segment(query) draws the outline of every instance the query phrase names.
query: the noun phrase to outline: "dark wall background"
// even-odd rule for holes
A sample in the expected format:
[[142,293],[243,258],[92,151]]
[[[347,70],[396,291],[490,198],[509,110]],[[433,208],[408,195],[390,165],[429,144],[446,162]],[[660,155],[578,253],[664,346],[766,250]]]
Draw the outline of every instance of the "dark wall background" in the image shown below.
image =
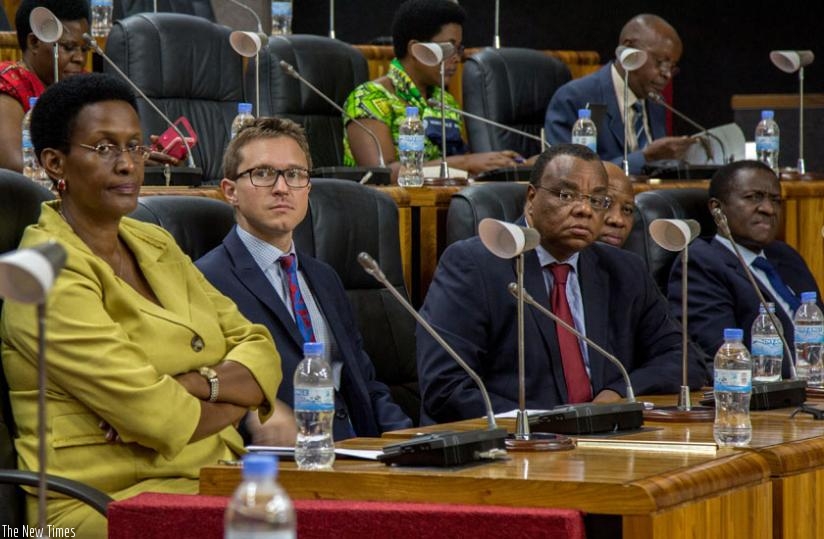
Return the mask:
[[[669,21],[680,33],[684,45],[679,74],[674,81],[673,104],[700,123],[709,126],[732,122],[733,116],[730,101],[733,94],[776,93],[796,93],[798,89],[797,75],[784,74],[772,65],[768,56],[772,49],[812,49],[818,56],[823,40],[820,30],[820,19],[824,6],[816,2],[775,2],[736,0],[687,2],[683,1],[659,2],[632,0],[613,2],[602,0],[501,0],[501,45],[545,49],[581,49],[598,51],[603,61],[612,57],[621,26],[633,15],[644,12],[656,13]],[[376,37],[390,35],[391,16],[401,0],[338,0],[335,4],[337,38],[350,43],[367,43]],[[469,47],[492,45],[494,31],[494,0],[460,0],[469,15],[464,31],[464,44]],[[329,0],[294,0],[293,32],[328,35]],[[824,55],[805,70],[805,93],[824,93]],[[690,133],[693,129],[676,122],[675,133]],[[744,133],[749,140],[752,133]]]

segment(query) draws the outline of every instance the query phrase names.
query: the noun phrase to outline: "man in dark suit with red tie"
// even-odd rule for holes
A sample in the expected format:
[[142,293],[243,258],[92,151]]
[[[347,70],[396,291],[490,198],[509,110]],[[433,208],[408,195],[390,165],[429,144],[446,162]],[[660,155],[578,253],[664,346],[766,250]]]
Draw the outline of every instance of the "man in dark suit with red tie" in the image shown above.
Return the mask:
[[[791,350],[794,345],[792,319],[803,291],[817,291],[819,308],[824,309],[816,281],[800,254],[784,242],[775,240],[781,220],[782,202],[779,180],[770,168],[758,161],[739,161],[723,166],[712,178],[709,188],[709,208],[721,208],[727,218],[731,234],[755,278],[766,301],[775,303],[776,311]],[[728,239],[720,235],[711,238],[699,238],[690,245],[688,264],[688,328],[691,338],[711,359],[723,342],[723,329],[730,326],[744,329],[744,343],[749,347],[751,326],[758,314],[760,302]],[[672,314],[680,318],[682,298],[681,284],[682,266],[680,256],[673,266],[668,287]],[[790,376],[789,362],[785,359],[781,373],[786,379]]]
[[[532,296],[616,356],[628,369],[636,394],[677,393],[681,380],[681,326],[669,315],[668,306],[639,257],[597,241],[609,203],[607,174],[597,155],[584,146],[560,144],[542,153],[534,167],[527,193],[524,218],[518,223],[535,228],[541,235],[540,246],[525,254],[525,288]],[[516,299],[506,290],[509,283],[516,281],[515,260],[497,258],[475,237],[452,244],[442,255],[421,313],[485,382],[496,414],[518,408],[517,335]],[[569,402],[609,402],[625,396],[625,384],[616,366],[529,305],[525,309],[526,406],[531,409],[546,409]],[[485,412],[480,392],[470,378],[430,336],[419,328],[417,332],[417,358],[423,405],[422,422],[443,422],[483,416]],[[689,386],[699,388],[707,377],[697,349],[690,352]]]
[[336,410],[333,425],[335,441],[356,436],[378,436],[383,432],[412,426],[412,421],[392,399],[388,387],[376,379],[373,364],[364,351],[352,308],[339,277],[330,266],[295,249],[292,233],[306,216],[309,204],[311,159],[303,128],[291,121],[277,118],[261,118],[239,132],[227,148],[223,165],[225,178],[221,180],[222,195],[234,207],[237,224],[220,244],[195,263],[216,288],[235,301],[241,312],[253,322],[264,324],[271,333],[281,357],[283,380],[277,392],[278,403],[272,418],[261,426],[254,414],[247,415],[245,427],[253,443],[271,445],[293,445],[296,431],[292,411],[294,370],[303,357],[303,344],[308,341],[324,342],[326,358],[332,367]]

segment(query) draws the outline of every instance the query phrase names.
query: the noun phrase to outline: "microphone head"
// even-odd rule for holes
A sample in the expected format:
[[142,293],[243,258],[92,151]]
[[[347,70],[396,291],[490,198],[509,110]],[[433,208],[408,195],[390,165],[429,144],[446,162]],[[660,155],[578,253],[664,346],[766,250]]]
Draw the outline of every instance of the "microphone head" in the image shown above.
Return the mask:
[[732,237],[731,236],[726,216],[720,207],[715,207],[711,209],[711,214],[719,230],[728,238]]
[[39,40],[46,43],[53,43],[59,40],[63,33],[63,26],[60,20],[55,16],[53,12],[44,7],[36,7],[30,12],[29,21],[32,31]]
[[65,249],[58,243],[51,241],[46,243],[29,248],[21,249],[0,256],[0,296],[15,301],[28,304],[43,303],[59,272],[65,264],[67,256]]
[[636,70],[641,67],[646,63],[648,55],[645,51],[635,48],[621,45],[616,48],[616,57],[623,68],[627,72]]
[[259,52],[262,46],[262,42],[257,33],[245,31],[232,31],[229,38],[231,46],[235,52],[244,57],[250,58],[256,56]]
[[696,220],[690,219],[656,219],[649,225],[649,231],[650,235],[655,242],[664,249],[674,252],[679,252],[688,246],[700,233],[700,225]]
[[647,97],[651,100],[656,103],[660,103],[664,100],[663,96],[659,93],[653,91],[649,91],[651,92],[648,92]]
[[775,66],[786,73],[792,73],[807,65],[811,64],[814,59],[814,53],[810,50],[797,51],[791,50],[776,50],[770,52],[770,59]]
[[368,273],[379,280],[381,281],[382,271],[376,261],[369,254],[365,252],[360,252],[357,257],[358,262],[364,269]]
[[507,289],[509,293],[515,296],[518,296],[519,290],[518,284],[514,282],[510,282],[507,286]]
[[294,78],[298,78],[298,74],[295,68],[290,64],[284,60],[280,60],[279,63],[280,67],[290,76]]
[[412,45],[410,51],[413,57],[423,64],[430,67],[438,65],[455,54],[456,50],[455,46],[449,42],[439,43],[427,43],[419,42]]
[[498,257],[505,259],[512,258],[535,248],[540,243],[540,235],[537,230],[490,218],[486,218],[481,221],[478,230],[480,239],[486,248]]

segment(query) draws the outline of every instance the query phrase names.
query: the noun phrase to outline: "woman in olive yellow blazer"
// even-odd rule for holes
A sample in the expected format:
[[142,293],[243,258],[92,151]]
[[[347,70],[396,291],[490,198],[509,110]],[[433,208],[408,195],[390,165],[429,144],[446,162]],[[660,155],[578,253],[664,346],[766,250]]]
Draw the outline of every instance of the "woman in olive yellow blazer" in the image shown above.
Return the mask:
[[[60,82],[43,94],[31,121],[35,149],[58,190],[61,200],[44,204],[38,224],[27,228],[20,246],[25,247],[56,239],[68,252],[67,264],[59,275],[47,302],[47,471],[89,484],[119,499],[144,491],[196,493],[200,467],[238,456],[243,444],[234,426],[248,409],[259,409],[263,420],[271,413],[281,376],[280,358],[265,327],[247,322],[232,302],[211,286],[165,230],[124,217],[136,206],[145,155],[134,98],[122,82],[104,75],[89,75]],[[37,337],[35,307],[7,302],[4,306],[0,335],[3,341],[2,358],[18,433],[16,442],[20,469],[39,470],[37,454]],[[49,498],[48,519],[51,525],[74,529],[77,537],[106,534],[105,521],[77,501],[57,497]],[[29,521],[37,515],[29,502]]]

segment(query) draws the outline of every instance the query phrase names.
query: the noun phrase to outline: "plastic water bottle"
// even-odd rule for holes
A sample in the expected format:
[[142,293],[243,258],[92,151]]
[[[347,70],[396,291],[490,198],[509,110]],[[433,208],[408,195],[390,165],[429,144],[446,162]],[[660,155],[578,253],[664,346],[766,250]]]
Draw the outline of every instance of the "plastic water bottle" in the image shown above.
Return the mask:
[[750,355],[743,343],[743,329],[727,328],[724,332],[724,342],[715,355],[714,368],[715,417],[714,430],[714,440],[720,446],[740,446],[748,444],[752,437],[752,428],[750,418],[750,403],[752,387],[752,364]]
[[26,177],[48,189],[51,189],[52,185],[51,181],[37,159],[31,138],[30,128],[32,111],[37,101],[37,97],[29,97],[29,109],[24,116],[21,125],[22,143],[21,147],[22,155],[23,173]]
[[591,119],[591,109],[579,109],[578,114],[578,119],[574,124],[572,130],[572,143],[586,146],[594,152],[597,152],[597,129],[594,122]]
[[292,11],[292,1],[271,1],[272,28],[271,35],[287,35],[291,34]]
[[113,0],[92,0],[91,5],[92,26],[91,31],[93,37],[106,37],[112,29]]
[[777,175],[779,172],[779,151],[780,131],[778,126],[774,119],[774,110],[763,110],[761,116],[761,120],[756,127],[755,132],[756,151],[757,159],[771,168]]
[[796,361],[796,370],[797,378],[808,380],[808,385],[821,386],[824,382],[824,374],[822,370],[822,347],[824,343],[824,316],[816,304],[817,292],[802,292],[801,297],[801,305],[794,315],[794,334]]
[[231,131],[230,138],[234,139],[239,131],[244,127],[254,122],[255,118],[251,113],[252,109],[252,103],[238,103],[238,113],[231,125]]
[[270,539],[296,539],[296,517],[292,502],[286,493],[276,482],[278,462],[274,455],[249,453],[243,457],[243,480],[234,493],[226,509],[224,520],[224,539],[247,539],[251,538]]
[[400,169],[398,179],[398,185],[405,187],[419,187],[423,184],[424,130],[417,107],[409,106],[406,110],[406,118],[399,128],[399,147]]
[[334,386],[330,365],[324,358],[324,344],[308,342],[304,344],[304,358],[298,365],[294,374],[294,413],[298,431],[295,448],[295,461],[300,469],[330,469],[335,459],[333,434],[334,398]]
[[774,314],[775,310],[774,302],[767,303],[768,310],[765,310],[764,305],[759,305],[759,316],[753,321],[751,332],[751,350],[753,366],[753,380],[767,382],[780,380],[783,357],[783,346],[779,333],[780,329],[776,327],[768,313]]

